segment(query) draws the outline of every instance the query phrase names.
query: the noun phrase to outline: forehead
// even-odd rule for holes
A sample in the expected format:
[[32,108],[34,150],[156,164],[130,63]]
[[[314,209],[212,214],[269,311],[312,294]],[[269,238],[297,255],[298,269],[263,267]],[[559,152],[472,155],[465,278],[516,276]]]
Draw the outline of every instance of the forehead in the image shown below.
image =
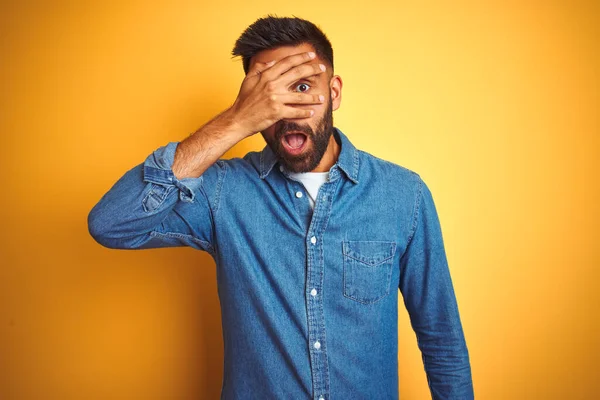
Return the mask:
[[[251,58],[249,66],[251,69],[255,62],[260,62],[264,63],[269,62],[274,60],[278,61],[288,56],[302,53],[312,51],[314,52],[315,50],[313,46],[307,43],[303,43],[296,46],[283,46],[271,49],[261,51]],[[318,56],[315,60],[320,61]]]

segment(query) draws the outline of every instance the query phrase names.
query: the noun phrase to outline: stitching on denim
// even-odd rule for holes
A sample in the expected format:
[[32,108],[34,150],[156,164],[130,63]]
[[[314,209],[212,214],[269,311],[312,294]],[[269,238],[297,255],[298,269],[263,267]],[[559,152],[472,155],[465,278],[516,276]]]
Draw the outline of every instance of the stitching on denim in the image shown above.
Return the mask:
[[264,169],[263,164],[263,153],[265,153],[261,151],[260,153],[259,160],[259,176],[262,180],[264,176],[263,173]]
[[[143,199],[142,202],[142,207],[146,213],[152,213],[159,209],[164,202],[167,197],[173,190],[175,186],[166,186],[154,183],[149,183],[152,185],[149,191]],[[150,197],[157,199],[158,203],[151,211],[147,206],[147,202]],[[165,188],[164,195],[160,196],[152,190],[157,186]]]
[[189,240],[200,245],[200,247],[207,250],[214,257],[215,254],[213,246],[208,242],[194,237],[195,236],[173,232],[167,232],[163,233],[155,231],[150,232],[151,237],[168,237],[180,239]]
[[[396,250],[397,245],[395,241],[364,241],[348,240],[344,240],[343,250],[343,254],[347,256],[365,264],[372,265],[377,265],[389,259],[394,257]],[[391,250],[391,254],[376,264],[372,264],[363,260],[352,255],[352,253],[356,253],[360,256],[359,252],[355,251],[356,250],[351,249],[350,244],[351,242],[370,243],[383,243],[390,246],[389,247]],[[365,259],[369,258],[365,256]]]
[[[347,293],[346,278],[347,273],[345,272],[348,270],[347,265],[349,265],[348,258],[354,259],[351,257],[343,257],[343,296],[363,304],[373,304],[378,302],[390,294],[391,278],[393,270],[393,263],[390,261],[387,262],[385,267],[387,270],[386,285],[386,289],[385,293],[371,300],[368,300],[364,297],[358,297]],[[383,263],[376,265],[377,268],[384,268]]]
[[183,183],[179,180],[175,180],[174,182],[175,188],[176,186],[179,191],[180,200],[188,202],[193,202],[195,195],[194,191],[187,186],[187,185]]
[[[337,191],[341,180],[337,180],[332,186],[330,191],[327,194],[328,214],[327,212],[322,223],[321,231],[324,232],[327,226],[330,217],[334,195]],[[323,329],[323,346],[322,350],[326,353],[327,343],[325,324],[323,295],[321,295],[321,300],[319,303],[319,308],[320,322]],[[328,357],[323,356],[324,360],[323,363],[325,371],[325,376],[324,389],[328,394],[330,389],[329,378],[329,374]],[[320,268],[320,279],[321,293],[323,293],[324,281],[324,268]],[[324,243],[322,243],[320,251],[320,265],[324,265],[324,254],[323,256]]]
[[[204,189],[202,183],[199,187],[199,191],[206,201],[207,206],[208,206],[210,222],[210,236],[214,244],[215,240],[214,223],[214,218],[213,211],[211,207],[209,198],[207,194]],[[201,239],[196,239],[199,240]]]
[[407,241],[406,250],[408,248],[413,238],[417,228],[418,223],[418,219],[420,212],[422,200],[422,192],[424,183],[422,179],[420,179],[417,194],[415,201],[414,209],[415,209],[414,213],[413,222],[411,230],[409,237]]
[[215,252],[219,251],[218,250],[218,246],[216,238],[216,228],[217,224],[216,222],[217,214],[220,204],[221,190],[224,185],[224,181],[229,167],[227,163],[222,160],[218,160],[217,162],[220,167],[218,176],[217,181],[217,187],[215,191],[214,208],[214,212],[211,206],[208,197],[203,188],[203,194],[207,199],[209,206],[209,210],[211,218],[211,239],[215,248]]
[[[277,159],[275,159],[269,160],[271,164],[267,165],[266,163],[265,154],[269,151],[268,147],[265,147],[260,153],[259,151],[260,156],[259,157],[259,176],[262,180],[266,178],[268,174],[270,174],[273,168],[277,162]],[[252,153],[248,153],[244,158],[244,159],[249,155]]]
[[390,243],[395,243],[394,241],[380,240],[344,240],[345,242],[349,242],[349,243],[353,242],[368,243],[387,243],[392,244]]
[[408,168],[376,156],[366,151],[362,150],[357,150],[360,152],[376,160],[384,163],[393,167],[399,168],[404,171],[409,173],[416,177],[420,178],[420,175],[416,172]]
[[[329,220],[334,195],[339,185],[340,180],[331,183],[331,190],[327,192],[327,202],[316,202],[309,230],[313,227],[313,233],[324,232]],[[323,294],[316,310],[318,314],[317,319],[314,321],[317,326],[317,333],[319,330],[319,326],[323,327],[323,334],[321,338],[323,346],[318,352],[325,352],[327,339],[326,337],[323,301]],[[317,367],[317,385],[322,384],[326,392],[329,393],[329,370],[327,357],[323,356],[323,361],[325,377],[323,383],[319,376],[321,369]],[[323,289],[324,273],[324,268],[319,268],[319,266],[324,265],[323,246],[322,245],[318,255],[319,285],[322,293]],[[313,258],[314,248],[308,243],[308,252],[309,266],[307,270],[307,276],[311,275],[315,265],[309,261]],[[328,207],[329,212],[325,213],[322,221],[315,219],[315,215],[320,215],[327,209],[323,207]],[[313,354],[310,350],[311,363],[313,363]],[[307,309],[311,306],[309,302]],[[316,359],[317,363],[312,365],[319,365]],[[312,226],[313,222],[316,225]]]
[[216,162],[220,167],[218,173],[217,183],[214,196],[215,197],[212,206],[214,209],[215,215],[218,211],[220,203],[221,191],[223,185],[228,166],[224,161],[220,160]]
[[[312,262],[313,249],[311,245],[305,242],[307,247],[307,279],[311,276],[314,266]],[[310,304],[310,300],[307,296],[306,300],[307,304],[308,327],[307,325],[309,339],[311,334],[311,324],[313,318],[311,315],[311,309],[314,309],[314,306]],[[309,353],[311,367],[317,364],[316,356],[313,355],[313,350],[309,348]],[[318,209],[316,205],[313,211],[313,219]],[[313,373],[311,373],[311,381],[314,385]]]
[[357,150],[355,149],[354,148],[353,159],[353,179],[354,179],[357,184],[358,182],[359,160],[359,155]]
[[[322,370],[324,374],[324,381],[321,382],[321,386],[325,389],[323,390],[328,392],[328,384],[329,378],[328,369],[329,371],[327,358],[325,356],[327,349],[327,341],[325,325],[323,300],[324,274],[324,268],[319,268],[320,276],[321,299],[318,303],[318,308],[320,319],[319,324],[322,328],[321,348],[319,349],[322,353],[323,363],[322,361],[323,368]],[[323,238],[323,242],[320,247],[319,255],[319,259],[320,265],[324,265],[324,261],[323,250],[325,243]]]
[[363,264],[375,267],[384,262],[394,257],[394,254],[388,256],[384,259],[379,262],[375,263],[365,262],[365,261],[346,253],[343,254],[347,257],[355,260],[362,263]]
[[[391,255],[377,264],[369,264],[349,254],[346,250],[348,243],[353,241],[344,240],[342,241],[343,263],[343,296],[363,304],[372,304],[378,302],[390,294],[391,277],[393,272],[393,262],[389,260],[393,259],[396,253],[396,242],[380,241],[359,241],[362,242],[366,242],[371,243],[375,242],[380,243],[388,243],[392,245],[393,250]],[[349,259],[351,259],[373,268],[384,268],[383,263],[387,264],[386,271],[387,269],[386,282],[386,288],[385,293],[375,299],[369,300],[363,297],[358,297],[347,293],[346,277],[349,263]]]
[[[143,177],[143,181],[149,183],[154,183],[162,185],[173,185],[172,172],[163,170],[152,166],[146,165],[142,166]],[[169,176],[166,178],[162,175],[166,173]]]

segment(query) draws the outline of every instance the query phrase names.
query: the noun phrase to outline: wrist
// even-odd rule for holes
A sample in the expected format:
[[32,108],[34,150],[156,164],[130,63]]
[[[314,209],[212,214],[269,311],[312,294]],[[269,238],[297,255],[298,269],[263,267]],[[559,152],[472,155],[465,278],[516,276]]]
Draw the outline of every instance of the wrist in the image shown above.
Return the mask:
[[253,134],[255,132],[249,132],[243,125],[233,106],[220,113],[217,118],[218,122],[221,126],[223,131],[228,132],[228,134],[238,139],[239,141]]

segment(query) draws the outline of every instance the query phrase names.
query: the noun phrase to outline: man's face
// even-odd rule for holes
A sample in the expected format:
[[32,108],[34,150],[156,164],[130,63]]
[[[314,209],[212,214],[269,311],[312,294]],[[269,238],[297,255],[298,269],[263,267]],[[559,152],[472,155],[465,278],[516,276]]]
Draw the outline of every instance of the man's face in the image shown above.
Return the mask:
[[[286,169],[295,172],[308,172],[314,170],[319,164],[329,145],[333,131],[332,100],[330,84],[331,70],[323,73],[302,79],[292,84],[288,89],[293,92],[300,92],[312,94],[324,94],[326,101],[321,104],[307,106],[301,105],[294,105],[301,108],[307,107],[314,110],[314,115],[308,118],[298,119],[287,119],[281,120],[261,132],[267,144],[278,157]],[[267,62],[273,60],[277,61],[287,56],[314,50],[310,44],[302,44],[298,46],[286,46],[262,51],[253,57],[253,61]],[[317,57],[312,61],[316,64],[324,62]],[[294,132],[302,133],[305,135],[288,135]]]
[[[275,154],[279,157],[282,164],[289,170],[295,172],[309,172],[315,169],[321,160],[328,147],[332,133],[333,123],[331,102],[330,98],[327,102],[327,107],[324,113],[318,117],[316,114],[311,118],[307,118],[302,120],[281,120],[261,133],[267,143]],[[292,132],[303,132],[306,136],[305,143],[300,147],[302,150],[299,154],[295,154],[296,150],[291,148],[297,144],[293,140],[294,136],[300,138],[300,135],[292,135],[284,136]]]

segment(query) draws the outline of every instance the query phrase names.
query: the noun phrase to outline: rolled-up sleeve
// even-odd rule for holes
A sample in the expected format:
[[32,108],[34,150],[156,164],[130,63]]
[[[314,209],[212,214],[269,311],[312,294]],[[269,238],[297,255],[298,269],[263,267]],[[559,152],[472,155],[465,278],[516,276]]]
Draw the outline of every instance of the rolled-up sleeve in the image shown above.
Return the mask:
[[198,178],[186,178],[178,180],[172,172],[172,166],[178,142],[171,142],[151,153],[144,162],[127,171],[110,189],[91,210],[88,217],[88,229],[93,238],[105,247],[121,249],[137,249],[180,246],[190,246],[207,251],[214,255],[215,245],[213,238],[213,214],[218,207],[220,182],[225,174],[225,164],[223,160],[219,160],[210,167]]
[[400,288],[421,351],[428,382],[433,400],[447,399],[466,400],[474,397],[469,357],[444,247],[440,224],[431,193],[426,184],[420,179],[416,193],[411,235],[408,245],[400,261]]
[[182,201],[193,202],[195,195],[195,191],[201,187],[203,177],[193,178],[186,178],[179,180],[175,177],[172,171],[172,166],[176,149],[178,144],[177,142],[172,142],[158,149],[147,157],[143,165],[143,169],[144,181],[153,184],[165,187],[175,186],[179,191],[179,196]]

